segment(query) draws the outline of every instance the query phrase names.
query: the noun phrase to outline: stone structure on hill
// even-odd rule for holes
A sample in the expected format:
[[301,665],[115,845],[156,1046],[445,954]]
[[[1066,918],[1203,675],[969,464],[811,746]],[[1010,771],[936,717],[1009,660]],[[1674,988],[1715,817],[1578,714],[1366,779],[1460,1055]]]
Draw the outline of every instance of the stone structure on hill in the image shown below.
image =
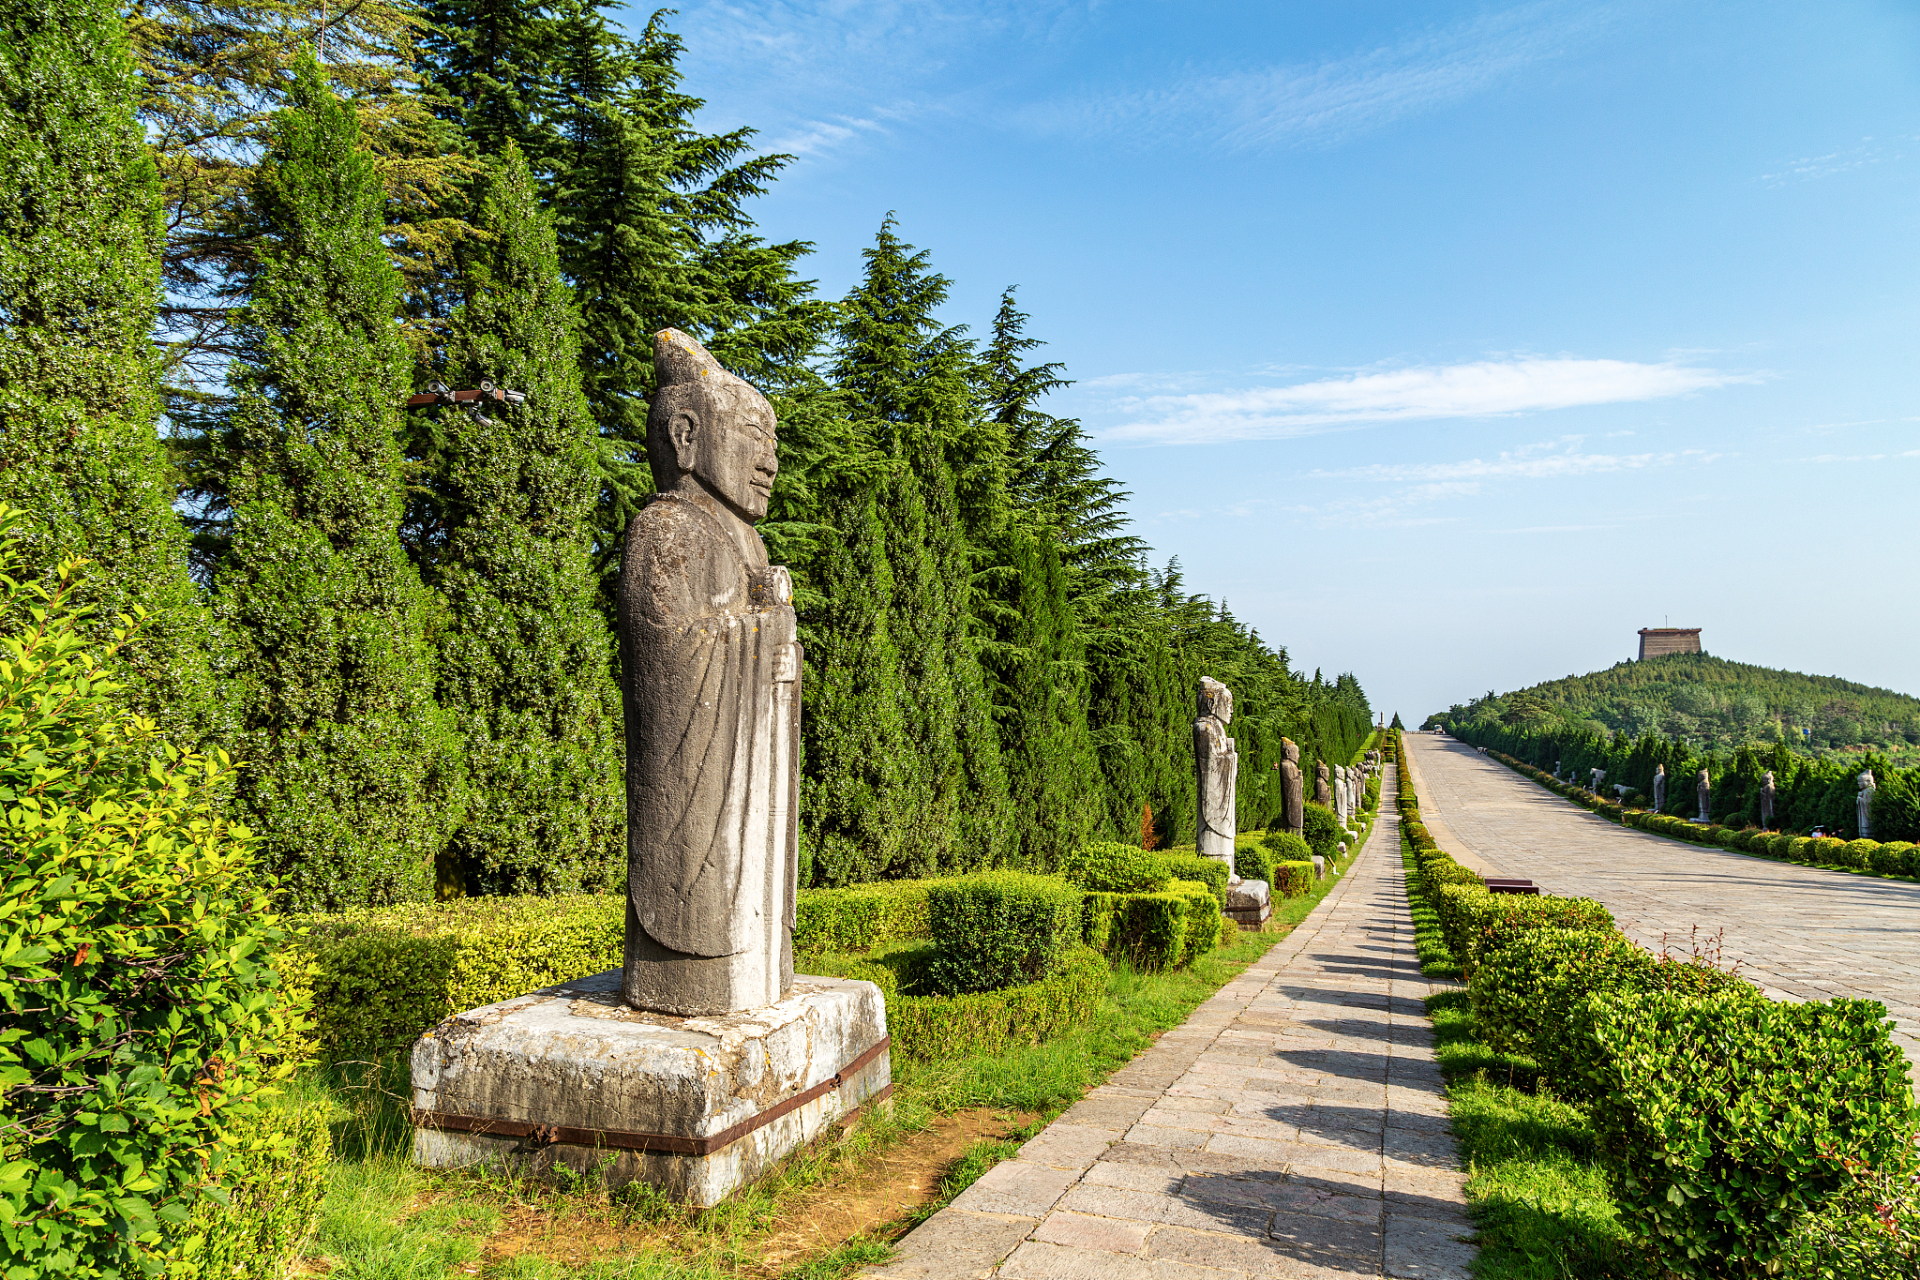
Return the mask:
[[1638,656],[1640,660],[1674,654],[1703,652],[1700,640],[1701,628],[1663,628],[1643,628],[1639,630],[1640,643]]
[[1238,923],[1256,926],[1270,916],[1269,887],[1265,881],[1242,881],[1234,867],[1237,830],[1237,748],[1226,732],[1232,716],[1232,695],[1227,686],[1209,677],[1202,677],[1197,694],[1197,717],[1193,725],[1196,789],[1196,852],[1224,863],[1230,876],[1226,913]]
[[1858,839],[1871,839],[1871,802],[1877,787],[1873,772],[1869,769],[1858,775],[1856,804]]
[[770,565],[755,523],[764,516],[777,467],[774,412],[765,398],[685,335],[669,328],[655,336],[656,391],[648,415],[648,456],[657,493],[627,528],[618,596],[627,744],[629,862],[623,967],[451,1017],[417,1041],[412,1056],[417,1161],[437,1168],[494,1161],[537,1174],[561,1165],[618,1185],[638,1179],[695,1206],[711,1206],[864,1103],[891,1090],[885,1006],[874,984],[793,974],[801,656],[786,569]]
[[1281,766],[1283,801],[1283,821],[1285,830],[1292,835],[1304,835],[1304,779],[1299,766],[1300,749],[1292,740],[1283,738],[1283,759]]

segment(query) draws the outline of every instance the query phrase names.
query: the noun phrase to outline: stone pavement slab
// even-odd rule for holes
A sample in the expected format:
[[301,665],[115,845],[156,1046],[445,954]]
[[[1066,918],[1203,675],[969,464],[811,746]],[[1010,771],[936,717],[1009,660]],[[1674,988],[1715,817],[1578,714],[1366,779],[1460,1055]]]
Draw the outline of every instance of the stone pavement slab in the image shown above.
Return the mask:
[[1533,783],[1464,743],[1435,734],[1405,734],[1424,819],[1444,849],[1488,865],[1494,874],[1529,878],[1550,894],[1594,897],[1610,908],[1623,931],[1646,947],[1690,953],[1695,940],[1717,940],[1723,959],[1777,999],[1865,998],[1882,1002],[1898,1025],[1896,1037],[1912,1063],[1920,1060],[1920,952],[1912,945],[1920,933],[1920,884],[1778,862],[1676,841],[1614,824]]
[[995,1276],[1016,1280],[1236,1280],[1382,1276],[1464,1280],[1476,1254],[1423,999],[1432,988],[1419,972],[1399,853],[1399,826],[1390,776],[1377,829],[1343,879],[1299,927],[1175,1028],[903,1240],[897,1261],[862,1274],[870,1280],[943,1280]]

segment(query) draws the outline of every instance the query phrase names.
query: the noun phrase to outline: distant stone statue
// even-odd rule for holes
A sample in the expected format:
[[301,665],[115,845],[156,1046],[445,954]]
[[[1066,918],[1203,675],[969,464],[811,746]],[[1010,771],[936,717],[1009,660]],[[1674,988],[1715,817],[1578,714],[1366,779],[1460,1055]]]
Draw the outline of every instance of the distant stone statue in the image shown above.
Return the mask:
[[1696,788],[1699,807],[1698,821],[1702,823],[1710,822],[1710,807],[1711,787],[1709,771],[1703,768],[1698,775]]
[[1760,793],[1760,814],[1761,826],[1765,829],[1772,829],[1775,821],[1775,808],[1777,789],[1773,772],[1769,770],[1764,773]]
[[1596,794],[1600,794],[1606,770],[1593,767],[1590,771],[1592,780],[1590,790]]
[[1653,807],[1656,812],[1663,812],[1667,801],[1668,778],[1664,764],[1657,764],[1653,782]]
[[1294,835],[1304,835],[1304,780],[1299,765],[1300,749],[1292,740],[1283,738],[1283,759],[1280,770],[1282,778],[1284,827],[1287,832]]
[[1336,765],[1333,769],[1333,792],[1335,813],[1343,829],[1348,827],[1351,793],[1347,767]]
[[622,997],[633,1008],[687,1016],[723,1014],[774,1004],[791,990],[798,819],[797,768],[802,656],[787,569],[771,565],[754,523],[765,515],[777,467],[774,410],[756,389],[728,372],[691,338],[671,328],[655,335],[654,366],[659,383],[648,416],[648,456],[657,493],[627,526],[618,599],[626,730],[629,862]]
[[1197,806],[1196,852],[1226,864],[1232,884],[1239,880],[1233,869],[1237,823],[1235,808],[1238,758],[1234,740],[1226,735],[1232,714],[1232,695],[1227,686],[1209,677],[1202,677],[1198,693],[1198,716],[1193,725]]
[[1856,802],[1858,834],[1861,839],[1871,839],[1870,809],[1872,798],[1878,786],[1870,769],[1858,774],[1857,783],[1858,788]]
[[1332,801],[1330,785],[1330,771],[1327,763],[1322,760],[1317,763],[1316,770],[1316,782],[1314,796],[1314,803],[1323,806],[1329,806]]

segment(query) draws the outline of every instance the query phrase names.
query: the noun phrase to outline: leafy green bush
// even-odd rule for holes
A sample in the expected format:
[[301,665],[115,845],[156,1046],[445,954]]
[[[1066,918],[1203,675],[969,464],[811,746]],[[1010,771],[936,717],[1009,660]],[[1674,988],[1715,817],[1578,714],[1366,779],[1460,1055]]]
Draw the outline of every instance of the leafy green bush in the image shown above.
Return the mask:
[[1475,872],[1449,859],[1428,868],[1424,873],[1430,884],[1437,886],[1443,884],[1453,884],[1483,887],[1485,881]]
[[1214,948],[1220,937],[1223,921],[1222,908],[1207,884],[1197,881],[1174,879],[1169,886],[1170,893],[1184,897],[1187,904],[1179,964],[1188,965]]
[[1622,1222],[1671,1273],[1692,1278],[1764,1273],[1780,1260],[1799,1221],[1848,1183],[1847,1161],[1872,1170],[1903,1166],[1912,1158],[1914,1104],[1904,1055],[1891,1038],[1884,1008],[1875,1002],[1848,1000],[1791,1004],[1726,995],[1699,997],[1662,993],[1597,995],[1589,1000],[1597,1081],[1590,1113],[1600,1158],[1611,1173]]
[[1833,853],[1833,864],[1851,869],[1864,870],[1869,867],[1871,857],[1880,847],[1878,842],[1868,839],[1858,839],[1847,843]]
[[930,943],[859,961],[847,968],[843,976],[877,983],[886,999],[887,1022],[894,1055],[922,1060],[949,1059],[978,1054],[1000,1054],[1015,1046],[1038,1044],[1090,1022],[1109,988],[1110,972],[1105,958],[1086,946],[1071,947],[1051,974],[1038,982],[1011,986],[996,991],[943,994],[924,989],[939,951]]
[[1189,902],[1185,895],[1165,892],[1144,894],[1089,893],[1085,901],[1084,936],[1088,945],[1110,956],[1126,960],[1137,969],[1152,971],[1176,967],[1184,953]]
[[[286,931],[268,903],[274,887],[253,865],[253,836],[224,817],[233,765],[167,746],[152,723],[119,710],[123,687],[101,675],[106,655],[90,652],[78,634],[86,614],[72,605],[77,565],[61,565],[54,590],[0,576],[0,613],[18,628],[0,637],[0,806],[4,807],[0,945],[0,1230],[9,1276],[122,1276],[160,1268],[179,1250],[165,1235],[189,1220],[203,1194],[218,1200],[245,1177],[245,1161],[234,1151],[296,1059],[304,1021],[269,958]],[[0,574],[18,564],[15,537],[0,543]],[[0,530],[19,515],[0,505]]]
[[331,1098],[264,1106],[254,1121],[229,1133],[227,1144],[229,1198],[223,1204],[209,1197],[195,1203],[185,1223],[167,1232],[169,1248],[168,1280],[280,1280],[311,1231],[326,1189],[331,1143]]
[[1235,861],[1235,871],[1243,880],[1256,880],[1271,883],[1274,858],[1267,848],[1257,845],[1249,845],[1236,850]]
[[1788,848],[1788,859],[1796,863],[1809,864],[1815,861],[1815,840],[1807,837],[1796,837],[1791,839]]
[[1270,893],[1273,898],[1287,898],[1303,896],[1311,890],[1314,882],[1314,867],[1310,861],[1284,861],[1273,864]]
[[1770,857],[1781,860],[1791,860],[1791,852],[1796,837],[1785,834],[1781,834],[1773,837],[1768,843],[1767,852]]
[[1082,891],[1059,878],[1011,871],[995,871],[931,882],[928,888],[929,932],[937,950],[927,969],[928,991],[944,994],[993,991],[1042,980],[1052,973],[1082,934]]
[[1336,856],[1338,846],[1345,837],[1333,809],[1310,802],[1303,805],[1303,826],[1304,836],[1312,851],[1330,860]]
[[1284,831],[1273,831],[1264,836],[1263,843],[1274,862],[1287,861],[1299,861],[1310,862],[1313,850],[1311,846],[1303,836]]
[[1869,869],[1877,874],[1888,875],[1909,875],[1916,844],[1902,841],[1880,843],[1869,858]]
[[1065,879],[1084,890],[1102,892],[1125,893],[1162,891],[1174,874],[1168,855],[1117,842],[1095,842],[1080,847],[1063,857],[1060,870]]
[[1651,966],[1654,957],[1616,931],[1542,928],[1520,932],[1483,956],[1469,983],[1476,1036],[1494,1050],[1542,1058],[1541,1045],[1556,1038],[1569,1006],[1598,991],[1616,989],[1629,970]]
[[1500,948],[1517,932],[1546,927],[1611,931],[1615,924],[1609,911],[1597,900],[1543,895],[1495,894],[1458,885],[1441,888],[1441,900],[1450,902],[1449,911],[1441,912],[1443,929],[1448,929],[1449,914],[1453,922],[1451,928],[1460,943],[1452,949],[1470,978],[1482,956]]
[[404,1051],[419,1035],[453,1013],[517,997],[546,986],[621,966],[626,906],[623,894],[457,899],[442,903],[358,909],[336,915],[300,918],[308,930],[298,949],[313,964],[314,1017],[323,1053],[331,1057],[375,1057]]
[[[1182,880],[1199,882],[1207,886],[1214,897],[1218,907],[1224,908],[1230,872],[1226,864],[1216,859],[1204,857],[1197,854],[1172,854],[1167,861],[1172,875]],[[1156,891],[1168,891],[1172,879],[1157,886]]]
[[1820,837],[1811,841],[1808,860],[1813,863],[1825,865],[1835,865],[1847,842],[1835,837]]
[[811,953],[865,951],[888,941],[927,936],[928,928],[927,892],[930,880],[901,880],[863,883],[837,888],[804,889],[796,894],[794,942],[795,951]]

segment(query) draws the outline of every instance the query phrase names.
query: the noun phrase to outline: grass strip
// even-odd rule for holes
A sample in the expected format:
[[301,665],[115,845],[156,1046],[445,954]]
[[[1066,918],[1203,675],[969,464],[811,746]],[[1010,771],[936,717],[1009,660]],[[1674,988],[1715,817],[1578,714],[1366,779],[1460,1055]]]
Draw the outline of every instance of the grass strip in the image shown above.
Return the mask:
[[[1566,1277],[1622,1277],[1638,1274],[1637,1259],[1630,1253],[1606,1179],[1594,1156],[1594,1136],[1583,1111],[1537,1088],[1535,1063],[1525,1057],[1497,1053],[1474,1037],[1470,994],[1459,989],[1436,992],[1426,1000],[1436,1039],[1436,1059],[1447,1079],[1452,1125],[1468,1176],[1465,1188],[1481,1251],[1475,1280],[1562,1280]],[[1419,871],[1403,833],[1401,849],[1421,966],[1427,976],[1459,978],[1461,970],[1441,938],[1437,917],[1427,901]]]

